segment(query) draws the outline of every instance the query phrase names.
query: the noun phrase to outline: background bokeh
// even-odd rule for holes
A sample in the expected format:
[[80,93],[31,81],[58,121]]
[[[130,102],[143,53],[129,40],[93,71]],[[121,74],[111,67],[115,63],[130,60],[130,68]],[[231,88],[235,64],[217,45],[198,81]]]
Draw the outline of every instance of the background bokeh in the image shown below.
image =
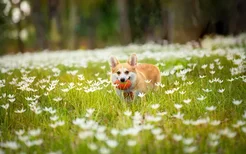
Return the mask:
[[162,44],[167,42],[176,43],[184,43],[192,40],[197,41],[207,35],[212,35],[216,34],[225,35],[234,35],[246,31],[246,0],[2,0],[0,3],[1,14],[0,15],[0,54],[38,51],[47,49],[52,50],[70,49],[68,50],[102,48],[106,46],[119,45],[125,45],[131,43],[145,43],[151,41]]

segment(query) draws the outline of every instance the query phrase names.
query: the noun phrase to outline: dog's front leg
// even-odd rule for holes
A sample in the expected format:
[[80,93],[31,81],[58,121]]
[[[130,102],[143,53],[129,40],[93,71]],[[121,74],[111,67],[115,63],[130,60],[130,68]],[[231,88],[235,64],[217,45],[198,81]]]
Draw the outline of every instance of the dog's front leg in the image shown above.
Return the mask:
[[123,100],[124,99],[123,92],[123,91],[116,88],[116,93],[120,98],[121,99]]
[[129,102],[134,100],[134,93],[131,91],[127,91],[126,93],[126,90],[123,94],[125,101]]

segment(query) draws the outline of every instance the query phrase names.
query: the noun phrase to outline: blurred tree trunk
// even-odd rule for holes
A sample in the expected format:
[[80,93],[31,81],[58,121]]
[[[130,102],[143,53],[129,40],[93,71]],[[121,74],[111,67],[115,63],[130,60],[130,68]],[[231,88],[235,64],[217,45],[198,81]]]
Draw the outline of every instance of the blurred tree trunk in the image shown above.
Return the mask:
[[120,32],[121,42],[123,45],[127,44],[131,42],[131,33],[129,21],[128,14],[128,0],[117,0],[118,4],[119,17],[120,23]]
[[50,0],[48,1],[49,7],[49,16],[50,20],[48,20],[52,23],[50,23],[51,27],[51,33],[50,31],[51,37],[51,42],[53,43],[53,47],[60,49],[63,48],[62,37],[61,37],[63,33],[62,32],[62,25],[60,17],[60,0]]
[[[22,25],[21,24],[21,19],[16,23],[15,24],[17,31],[17,44],[19,52],[24,53],[24,49],[25,51],[24,47],[24,43],[21,38]],[[16,3],[17,8],[20,9],[20,1],[17,5]],[[21,18],[23,16],[23,12],[21,11],[20,10],[21,16],[20,14]],[[11,1],[10,1],[11,5],[16,5]]]
[[[225,1],[221,0],[213,1],[215,0],[193,0],[199,2],[200,8],[199,6],[200,10],[199,13],[201,14],[199,18],[200,18],[201,27],[203,27],[201,32],[200,37],[202,37],[209,34],[214,34],[227,35],[235,32],[234,30],[238,29],[240,25],[240,24],[237,23],[238,16],[239,17],[237,13],[237,4],[240,0],[229,0]],[[243,18],[238,21],[245,21],[244,18]],[[239,6],[241,7],[243,5],[238,5]],[[241,0],[243,1],[245,2],[245,0]]]
[[161,30],[162,35],[162,39],[168,40],[170,42],[174,41],[173,40],[173,25],[174,13],[167,8],[165,7],[167,6],[162,6],[161,14],[162,18],[162,32]]
[[42,0],[36,0],[34,1],[30,1],[32,2],[32,6],[33,6],[31,15],[34,26],[36,31],[36,35],[37,43],[39,49],[44,49],[48,48],[48,44],[46,36],[47,32],[45,29],[45,24],[44,20],[45,20],[42,12],[41,11],[41,7],[40,5]]
[[237,22],[238,23],[233,23],[237,25],[237,30],[235,30],[235,34],[236,33],[246,32],[246,19],[245,21],[246,17],[246,1],[244,0],[238,0],[237,7],[236,5],[237,13],[237,17],[238,15]]
[[21,53],[24,53],[24,44],[21,38],[21,29],[22,31],[21,21],[19,21],[16,26],[17,26],[17,34],[18,48]]
[[[21,38],[21,29],[22,31],[21,19],[20,21],[16,23],[17,29],[17,39],[19,51],[22,53],[24,53],[25,48],[24,50],[24,44]],[[17,4],[19,9],[20,9],[20,3]],[[21,11],[21,16],[23,16],[23,14]]]
[[187,41],[196,40],[198,39],[201,33],[203,27],[201,22],[198,18],[197,16],[199,16],[200,19],[202,17],[200,16],[199,15],[198,0],[190,0],[184,1],[174,0],[173,2],[172,0],[172,5],[171,9],[172,11],[172,15],[171,19],[173,20],[172,25],[173,30],[172,39],[173,42],[182,43],[186,43]]
[[244,0],[235,0],[234,6],[234,10],[233,11],[230,15],[231,15],[230,20],[229,29],[230,33],[235,34],[242,33],[240,32],[245,32],[246,30],[246,1]]
[[173,38],[174,24],[174,14],[175,16],[172,6],[173,6],[172,1],[166,0],[160,0],[161,4],[161,11],[162,27],[162,32],[161,30],[162,35],[162,39],[167,40],[168,40],[169,43],[173,42]]
[[164,7],[166,6],[162,6],[161,11],[162,25],[161,31],[162,35],[162,39],[168,40],[168,31],[169,33],[168,28],[168,10]]
[[96,48],[96,39],[95,41],[96,37],[96,29],[95,20],[95,16],[92,16],[88,21],[88,26],[89,24],[88,29],[88,47],[89,49],[93,49]]
[[170,42],[173,42],[174,41],[173,37],[174,39],[174,31],[173,33],[174,29],[174,19],[175,15],[174,12],[170,11],[168,11],[167,20],[167,31],[168,29],[167,38],[169,39],[166,39]]
[[69,11],[70,9],[69,18],[69,23],[68,21],[69,27],[68,29],[69,33],[68,31],[69,36],[68,43],[68,48],[70,49],[74,49],[75,47],[75,37],[76,37],[75,33],[75,29],[77,18],[77,10],[76,1],[74,0],[70,0],[70,7]]

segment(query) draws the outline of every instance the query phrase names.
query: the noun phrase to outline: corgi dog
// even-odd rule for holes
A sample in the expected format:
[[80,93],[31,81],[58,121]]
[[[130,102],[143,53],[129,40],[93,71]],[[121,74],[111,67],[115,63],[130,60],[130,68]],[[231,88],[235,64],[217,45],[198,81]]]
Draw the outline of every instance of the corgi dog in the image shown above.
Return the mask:
[[157,67],[151,64],[138,64],[137,62],[137,58],[136,54],[132,54],[129,59],[126,63],[120,63],[115,56],[110,57],[109,62],[111,69],[111,80],[114,85],[118,80],[118,83],[124,83],[128,80],[130,80],[131,86],[130,84],[129,88],[123,90],[116,87],[115,85],[115,89],[118,96],[123,99],[127,101],[131,101],[138,96],[139,93],[145,93],[150,89],[155,89],[158,87],[154,84],[161,82],[161,78],[160,71]]

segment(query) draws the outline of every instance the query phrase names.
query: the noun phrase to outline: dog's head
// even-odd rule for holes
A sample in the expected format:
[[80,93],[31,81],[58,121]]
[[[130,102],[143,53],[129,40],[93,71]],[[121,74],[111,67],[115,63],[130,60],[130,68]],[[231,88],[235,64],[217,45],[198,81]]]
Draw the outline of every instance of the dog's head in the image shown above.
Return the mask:
[[135,85],[136,81],[136,74],[137,58],[136,54],[132,54],[129,59],[126,63],[120,63],[117,58],[113,56],[109,58],[109,63],[111,67],[111,79],[113,83],[117,80],[124,82],[129,79],[131,82],[133,87]]

